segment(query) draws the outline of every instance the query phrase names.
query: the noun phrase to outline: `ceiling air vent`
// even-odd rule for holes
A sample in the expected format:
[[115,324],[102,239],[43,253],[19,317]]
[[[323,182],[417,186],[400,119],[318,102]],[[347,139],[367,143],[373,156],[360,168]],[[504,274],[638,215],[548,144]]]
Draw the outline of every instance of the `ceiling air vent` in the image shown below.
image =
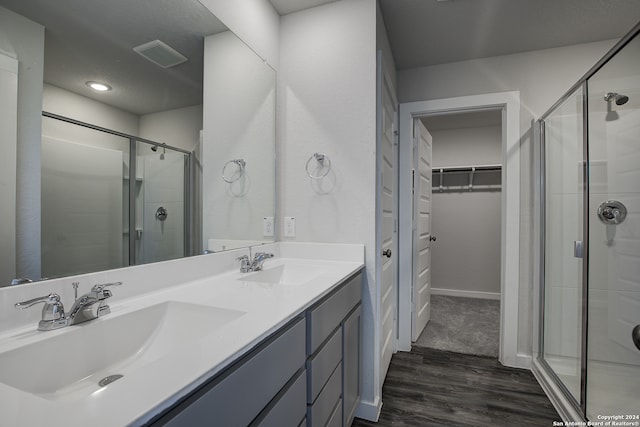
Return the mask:
[[160,40],[156,40],[134,47],[133,50],[148,60],[163,68],[168,68],[186,62],[188,59],[177,51]]

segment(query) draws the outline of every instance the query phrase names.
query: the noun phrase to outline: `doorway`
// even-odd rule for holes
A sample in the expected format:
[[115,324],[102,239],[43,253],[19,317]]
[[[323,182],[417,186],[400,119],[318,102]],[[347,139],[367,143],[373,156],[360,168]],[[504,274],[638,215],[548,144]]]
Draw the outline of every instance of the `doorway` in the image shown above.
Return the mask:
[[[428,200],[430,208],[426,214],[415,215],[418,230],[428,229],[427,234],[419,232],[414,235],[414,256],[418,255],[418,268],[414,275],[416,312],[412,340],[416,346],[469,354],[497,357],[499,346],[500,316],[501,208],[501,109],[488,109],[480,111],[440,114],[414,118],[418,145],[418,166],[415,173],[415,203],[420,205],[419,212]],[[429,136],[432,158],[429,175],[425,178],[423,172],[425,161],[420,149],[425,134]],[[423,285],[429,281],[427,309],[423,308],[426,292]],[[430,312],[428,323],[423,320],[424,312]],[[422,243],[428,239],[428,247]],[[426,271],[424,265],[431,266]]]
[[500,205],[501,220],[500,229],[500,293],[501,297],[500,310],[499,360],[503,365],[528,368],[530,364],[530,355],[517,355],[519,290],[520,200],[519,109],[520,111],[519,92],[515,91],[437,100],[406,103],[400,105],[399,202],[400,231],[399,254],[399,350],[407,351],[411,350],[412,334],[412,324],[415,314],[413,307],[414,282],[412,261],[413,247],[413,196],[412,185],[415,162],[413,137],[413,126],[416,118],[433,115],[498,109],[501,113],[501,163],[504,167],[501,178],[502,198]]

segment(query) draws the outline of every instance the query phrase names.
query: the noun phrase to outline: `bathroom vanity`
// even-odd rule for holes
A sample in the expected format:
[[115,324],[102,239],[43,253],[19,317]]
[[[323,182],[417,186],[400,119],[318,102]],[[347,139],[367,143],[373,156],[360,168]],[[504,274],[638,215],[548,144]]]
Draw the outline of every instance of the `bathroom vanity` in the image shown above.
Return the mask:
[[[137,293],[135,279],[153,280],[158,273],[158,265],[112,271],[107,280],[119,280],[125,284],[113,289],[110,314],[83,324],[46,332],[36,331],[37,321],[17,327],[0,334],[0,425],[172,425],[349,426],[360,399],[361,301],[364,248],[360,245],[336,245],[276,243],[259,248],[274,254],[259,272],[240,273],[236,258],[247,253],[246,249],[163,263],[168,275],[175,274],[174,283],[165,276],[161,288],[147,292],[143,283]],[[71,278],[2,290],[0,303],[34,297],[70,285]],[[180,282],[179,272],[190,267],[202,277]],[[61,291],[61,300],[68,304],[68,295]],[[26,312],[12,310],[13,317]]]

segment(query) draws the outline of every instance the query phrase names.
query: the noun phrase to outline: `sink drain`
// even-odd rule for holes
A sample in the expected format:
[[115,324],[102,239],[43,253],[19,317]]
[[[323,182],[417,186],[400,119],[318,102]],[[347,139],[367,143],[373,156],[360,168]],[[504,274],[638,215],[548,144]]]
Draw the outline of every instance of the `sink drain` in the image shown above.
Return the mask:
[[98,384],[100,387],[104,387],[113,382],[123,377],[123,375],[117,374],[113,375],[111,375],[104,378],[100,380]]

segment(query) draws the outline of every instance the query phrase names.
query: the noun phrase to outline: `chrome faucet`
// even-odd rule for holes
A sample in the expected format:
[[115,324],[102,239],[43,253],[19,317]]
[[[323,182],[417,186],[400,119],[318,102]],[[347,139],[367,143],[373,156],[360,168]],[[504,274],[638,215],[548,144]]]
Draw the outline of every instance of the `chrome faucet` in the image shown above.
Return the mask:
[[263,264],[266,259],[275,257],[273,253],[257,252],[252,259],[247,254],[237,258],[238,261],[240,261],[240,272],[245,273],[257,271],[261,271],[263,267]]
[[113,286],[122,285],[122,281],[108,284],[99,284],[92,287],[91,291],[79,297],[74,303],[68,315],[66,317],[63,305],[58,294],[52,293],[46,296],[36,298],[15,304],[15,309],[25,309],[41,302],[44,303],[42,314],[42,318],[38,325],[38,331],[50,331],[72,325],[78,324],[95,319],[103,315],[110,313],[110,308],[104,301],[112,296],[111,290],[104,289],[109,286]]
[[117,286],[122,285],[122,282],[116,282],[114,283],[94,285],[89,292],[79,297],[74,303],[68,315],[69,325],[79,324],[91,320],[95,319],[103,315],[110,313],[110,308],[104,301],[112,296],[112,292],[105,288],[109,286]]
[[264,261],[269,258],[274,258],[274,253],[257,252],[255,255],[253,260],[251,264],[251,271],[261,271],[263,266]]
[[49,331],[61,328],[67,326],[68,320],[65,316],[63,305],[58,294],[52,293],[46,296],[36,298],[15,304],[15,309],[25,309],[41,302],[45,304],[42,311],[42,318],[39,322],[38,327],[38,331]]
[[240,271],[241,273],[245,273],[253,271],[252,268],[252,264],[250,260],[249,261],[249,256],[245,254],[245,255],[242,256],[237,258],[236,260],[241,262],[240,263]]

